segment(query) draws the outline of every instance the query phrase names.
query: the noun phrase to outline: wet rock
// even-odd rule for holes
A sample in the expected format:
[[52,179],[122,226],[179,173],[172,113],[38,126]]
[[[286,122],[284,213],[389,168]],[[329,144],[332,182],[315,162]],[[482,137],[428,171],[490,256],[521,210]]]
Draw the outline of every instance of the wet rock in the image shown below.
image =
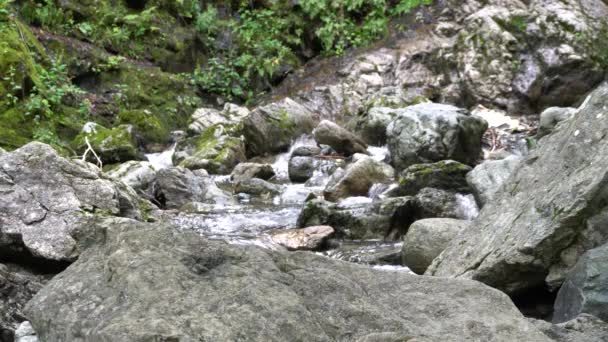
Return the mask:
[[469,222],[467,221],[444,218],[432,218],[415,221],[409,228],[407,233],[404,238],[404,242],[402,252],[402,263],[413,271],[419,274],[423,274],[427,268],[432,262],[445,248],[451,240],[468,226]]
[[558,324],[552,324],[549,322],[543,320],[529,319],[532,324],[550,338],[557,342],[603,342],[608,341],[608,323],[594,316],[586,314],[582,314],[575,318],[566,322]]
[[119,165],[119,166],[107,172],[108,177],[119,180],[123,182],[134,189],[146,191],[151,184],[155,181],[157,170],[151,163],[143,161],[130,161]]
[[388,125],[396,118],[398,117],[400,112],[406,110],[402,108],[376,107],[372,107],[363,117],[356,121],[356,132],[361,135],[362,139],[369,144],[377,146],[382,146],[386,144],[387,138],[386,133]]
[[211,108],[200,108],[195,111],[191,118],[191,123],[188,127],[188,132],[192,135],[197,135],[202,133],[205,129],[218,124],[226,126],[227,125],[233,125],[237,124],[249,114],[249,109],[230,103],[226,103],[221,111]]
[[479,216],[467,230],[458,236],[434,262],[427,272],[431,275],[472,278],[511,293],[546,285],[550,288],[557,289],[583,252],[608,242],[608,234],[604,227],[608,220],[607,195],[605,190],[607,186],[608,150],[604,132],[608,129],[605,110],[608,87],[606,83],[591,94],[572,119],[561,125],[522,161],[509,179],[495,195],[493,200],[485,205]]
[[275,175],[272,165],[268,164],[248,163],[239,163],[234,169],[231,175],[231,180],[236,183],[254,178],[258,178],[260,179],[267,180],[271,178]]
[[369,265],[401,265],[401,258],[402,242],[378,241],[363,241],[359,240],[355,241],[344,240],[336,242],[337,246],[333,246],[334,241],[329,242],[332,248],[321,253],[332,258],[351,262]]
[[279,185],[271,183],[261,179],[256,178],[252,178],[235,184],[234,189],[234,193],[243,193],[258,196],[262,196],[277,195],[282,192],[282,187]]
[[198,340],[231,341],[245,338],[250,341],[334,341],[347,339],[355,341],[382,334],[429,340],[472,340],[550,342],[523,317],[505,294],[476,282],[466,280],[419,277],[403,273],[374,270],[368,267],[332,260],[306,252],[280,253],[249,246],[234,246],[218,241],[207,241],[195,233],[180,232],[163,227],[118,222],[107,227],[76,262],[60,276],[54,279],[27,304],[26,312],[41,340],[46,342],[110,340],[115,342],[161,340],[191,341]]
[[409,167],[402,172],[399,179],[399,187],[391,193],[400,196],[408,196],[417,194],[422,188],[432,188],[457,192],[471,192],[466,180],[466,175],[473,169],[469,166],[452,160],[447,160],[429,164],[416,164]]
[[203,169],[212,174],[230,174],[235,166],[246,161],[245,150],[245,143],[237,127],[217,125],[215,125],[206,129],[198,136],[185,140],[177,145],[176,152],[174,156],[174,164],[193,170]]
[[[81,132],[72,143],[72,147],[81,155],[89,148],[86,142],[87,138],[89,143],[104,164],[118,163],[132,160],[143,159],[138,149],[132,126],[128,125],[121,125],[108,129],[96,123],[90,122],[85,124]],[[97,164],[97,161],[92,152],[87,153],[87,160]]]
[[320,199],[314,199],[307,202],[299,215],[297,223],[298,228],[319,225],[328,225],[334,228],[338,236],[350,239],[382,239],[395,240],[404,234],[411,223],[418,219],[419,211],[415,198],[408,197],[393,198],[375,201],[368,198],[350,198],[338,203],[334,203]]
[[314,173],[318,168],[321,162],[320,160],[314,157],[304,156],[295,156],[290,158],[288,166],[289,179],[293,182],[305,182],[312,177]]
[[559,291],[555,303],[553,321],[557,323],[565,322],[574,318],[583,313],[593,315],[603,320],[608,322],[608,243],[597,248],[587,251],[579,260],[573,269],[571,270]]
[[72,260],[78,256],[79,251],[72,235],[74,231],[87,228],[88,217],[99,214],[109,216],[115,215],[142,219],[145,215],[144,201],[139,198],[132,189],[122,183],[105,179],[100,170],[93,165],[79,160],[70,161],[62,157],[50,146],[39,143],[30,143],[12,152],[0,156],[0,234],[0,248],[17,254],[30,253],[37,257],[53,260]]
[[34,330],[30,322],[28,321],[24,321],[26,322],[21,323],[15,332],[15,342],[38,342],[38,339]]
[[479,210],[472,195],[465,195],[443,190],[431,188],[424,188],[414,197],[418,208],[420,217],[431,218],[450,218],[464,220],[473,220],[478,215]]
[[311,132],[314,128],[314,124],[311,111],[289,98],[278,101],[265,106],[256,108],[243,120],[243,133],[245,137],[248,156],[255,156],[281,152],[287,150],[291,144],[293,140],[300,136]]
[[540,138],[551,133],[557,124],[572,117],[576,112],[576,108],[551,107],[543,111],[540,116],[540,122],[537,135],[537,138]]
[[189,202],[205,202],[207,191],[210,180],[207,174],[202,170],[192,171],[182,167],[174,167],[165,169],[158,170],[156,182],[153,187],[156,200],[163,208],[172,209],[177,209]]
[[296,229],[282,230],[273,232],[271,237],[272,241],[287,248],[289,250],[316,250],[322,247],[334,233],[334,229],[329,226],[313,226],[300,229]]
[[346,169],[336,171],[331,177],[324,191],[325,198],[330,201],[337,201],[346,197],[359,196],[365,196],[373,184],[387,182],[393,179],[394,175],[394,170],[389,165],[376,161],[372,158],[366,155],[356,154],[353,158],[353,162],[346,167]]
[[466,175],[466,179],[472,191],[479,206],[482,206],[493,199],[495,194],[500,187],[508,178],[518,166],[522,158],[518,156],[511,156],[501,160],[488,160],[477,166],[469,173]]
[[320,154],[321,154],[321,150],[318,146],[306,145],[304,146],[300,146],[294,149],[291,156],[294,157],[309,157],[316,156]]
[[481,139],[488,126],[486,121],[478,117],[472,116],[467,110],[448,105],[429,103],[424,103],[405,108],[387,128],[387,140],[393,164],[397,170],[402,170],[414,164],[429,163],[450,159],[471,165],[480,157],[481,149]]
[[338,153],[346,156],[350,156],[357,153],[367,154],[367,144],[354,134],[332,122],[327,120],[322,120],[314,130],[313,133],[315,140],[318,144],[327,145],[333,148]]

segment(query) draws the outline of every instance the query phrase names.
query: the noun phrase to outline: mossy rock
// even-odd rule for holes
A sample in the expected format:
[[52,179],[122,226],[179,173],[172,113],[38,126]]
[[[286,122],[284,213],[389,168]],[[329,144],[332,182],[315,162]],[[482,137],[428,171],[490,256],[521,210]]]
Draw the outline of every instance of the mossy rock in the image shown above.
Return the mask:
[[[124,162],[130,160],[140,159],[140,153],[137,148],[132,126],[128,125],[120,125],[111,129],[108,129],[100,125],[91,122],[86,124],[81,132],[72,143],[73,148],[80,154],[84,153],[87,149],[86,138],[88,138],[89,143],[105,164]],[[94,157],[90,152],[88,156],[90,161],[95,161]]]
[[136,135],[141,138],[144,144],[158,144],[167,143],[170,138],[170,133],[169,124],[158,117],[158,113],[152,113],[151,111],[143,109],[145,110],[132,110],[122,111],[118,116],[118,124],[128,124],[133,126]]
[[[231,134],[231,128],[226,129],[221,125],[215,125],[206,129],[198,136],[184,141],[177,149],[182,151],[187,150],[192,155],[179,159],[175,160],[179,166],[194,170],[199,169],[204,169],[213,174],[229,174],[237,164],[246,161],[244,140],[240,137],[234,136]],[[181,154],[175,153],[178,157]]]
[[397,191],[399,196],[405,196],[416,195],[422,188],[433,188],[457,192],[471,193],[470,189],[466,179],[466,174],[472,170],[470,166],[451,160],[446,160],[435,163],[421,164],[412,165],[402,172],[399,182],[399,187]]

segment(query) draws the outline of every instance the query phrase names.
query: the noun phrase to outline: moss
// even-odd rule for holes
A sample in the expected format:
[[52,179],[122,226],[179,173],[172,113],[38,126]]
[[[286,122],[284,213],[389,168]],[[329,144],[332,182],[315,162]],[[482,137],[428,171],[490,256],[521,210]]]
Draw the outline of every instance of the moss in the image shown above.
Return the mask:
[[204,169],[213,174],[225,174],[230,173],[237,164],[246,160],[244,144],[241,138],[230,135],[230,128],[226,129],[221,125],[215,125],[206,129],[194,140],[193,144],[195,148],[194,154],[179,163],[180,166],[191,169]]
[[133,126],[137,135],[142,137],[146,143],[168,143],[170,131],[166,122],[161,121],[158,117],[148,110],[132,110],[122,111],[118,116],[118,124],[129,124]]
[[87,149],[86,138],[104,163],[122,162],[139,158],[139,153],[132,132],[132,127],[127,125],[121,125],[112,129],[108,129],[100,125],[91,123],[86,126],[84,131],[76,137],[71,146],[79,153],[83,153]]

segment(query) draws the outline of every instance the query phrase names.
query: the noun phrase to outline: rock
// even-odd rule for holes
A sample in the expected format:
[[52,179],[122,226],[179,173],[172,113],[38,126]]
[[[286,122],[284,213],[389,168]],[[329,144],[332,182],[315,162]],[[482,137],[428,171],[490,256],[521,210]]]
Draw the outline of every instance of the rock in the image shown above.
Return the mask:
[[4,264],[0,263],[0,341],[13,341],[16,337],[18,339],[22,333],[23,329],[19,324],[24,320],[25,316],[23,309],[28,301],[49,281],[52,275],[41,275],[19,266],[12,264]]
[[177,209],[189,202],[205,202],[210,178],[204,173],[190,170],[182,167],[174,167],[165,169],[158,170],[156,181],[153,187],[156,200],[163,208],[172,209]]
[[481,207],[494,198],[494,195],[500,187],[508,178],[518,166],[522,158],[518,156],[511,156],[501,160],[488,160],[477,166],[469,173],[466,175],[466,179],[472,191],[479,206]]
[[311,132],[314,127],[312,113],[306,108],[289,98],[278,101],[265,106],[256,108],[243,120],[243,132],[246,140],[247,156],[254,156],[281,152],[287,150],[291,144],[293,140],[300,136]]
[[149,162],[143,161],[128,161],[128,162],[121,164],[106,173],[108,177],[119,180],[123,182],[134,189],[146,191],[151,184],[155,181],[157,169]]
[[350,198],[336,204],[322,199],[314,199],[306,202],[298,218],[297,227],[304,227],[322,225],[328,225],[333,227],[339,237],[356,240],[375,239],[381,239],[394,240],[398,239],[404,234],[411,223],[419,219],[419,211],[415,199],[411,197],[400,197],[374,201],[368,198]]
[[193,170],[203,169],[212,174],[230,174],[235,166],[242,162],[246,161],[244,140],[239,134],[237,128],[228,126],[215,125],[206,129],[198,136],[185,140],[177,145],[176,152],[174,159],[174,164]]
[[313,133],[315,140],[318,144],[328,145],[334,149],[338,153],[346,156],[350,156],[357,153],[367,154],[367,144],[352,133],[332,122],[327,120],[322,120],[314,130]]
[[289,179],[293,182],[305,182],[310,179],[318,168],[322,160],[313,157],[305,156],[294,156],[289,159],[288,167]]
[[301,229],[280,230],[273,232],[271,237],[272,241],[287,248],[289,250],[316,250],[322,247],[326,243],[327,239],[334,234],[334,229],[329,226],[314,226]]
[[[357,240],[355,241],[343,240],[338,242],[330,241],[329,244],[331,248],[321,253],[332,258],[360,264],[371,265],[385,265],[392,266],[401,264],[401,252],[403,243],[399,242],[370,240],[365,241]],[[336,247],[332,243],[337,245]]]
[[12,152],[0,156],[0,234],[0,249],[4,249],[7,253],[28,254],[50,260],[74,260],[80,252],[72,235],[75,230],[86,229],[90,217],[95,215],[122,216],[143,219],[148,204],[138,197],[132,189],[122,183],[105,179],[100,170],[93,165],[79,160],[70,161],[62,157],[50,146],[39,143],[30,143]]
[[390,123],[387,129],[387,140],[393,163],[397,170],[402,170],[414,164],[429,163],[450,159],[471,165],[480,157],[481,149],[481,139],[488,126],[485,120],[471,115],[467,110],[448,105],[429,103],[424,103],[408,107],[401,111],[396,119]]
[[604,342],[608,341],[608,323],[605,322],[594,316],[585,314],[582,314],[570,321],[558,324],[552,324],[543,320],[529,319],[534,326],[556,342]]
[[300,146],[294,149],[291,156],[294,157],[307,157],[316,156],[320,154],[321,154],[321,149],[317,146],[306,145],[304,146]]
[[402,252],[402,263],[418,274],[422,274],[432,262],[445,248],[451,240],[468,226],[469,222],[467,221],[444,218],[432,218],[415,221],[409,228],[404,238],[404,242]]
[[282,191],[282,187],[279,185],[273,184],[261,179],[256,178],[252,178],[235,184],[234,189],[234,193],[244,193],[252,195],[258,196],[279,195]]
[[472,278],[511,293],[546,285],[554,290],[561,284],[569,270],[584,251],[598,246],[608,241],[608,233],[604,228],[608,222],[608,198],[605,191],[608,177],[608,145],[604,134],[608,129],[608,121],[604,119],[608,84],[604,84],[589,96],[573,119],[561,125],[522,161],[509,179],[495,195],[493,200],[485,205],[479,216],[469,228],[455,239],[433,263],[426,273],[430,275]]
[[462,220],[473,220],[479,214],[479,210],[472,195],[465,195],[443,190],[431,188],[424,188],[414,197],[417,204],[418,212],[419,217],[432,218],[450,218]]
[[27,304],[26,312],[41,340],[47,342],[72,341],[199,341],[232,341],[242,339],[250,341],[364,341],[385,334],[402,338],[435,341],[451,341],[464,340],[550,342],[523,317],[505,294],[476,282],[466,280],[419,277],[403,273],[374,270],[369,267],[333,260],[307,252],[279,253],[253,246],[232,246],[220,241],[208,241],[195,233],[181,232],[165,227],[154,227],[124,220],[105,227],[89,245],[84,254],[70,268],[54,279]]
[[387,182],[393,179],[394,175],[394,171],[389,165],[376,161],[372,158],[366,155],[356,154],[353,158],[353,162],[346,167],[342,172],[336,171],[331,177],[324,191],[325,198],[330,201],[337,201],[344,198],[354,196],[365,196],[373,184]]
[[356,132],[361,136],[363,140],[369,144],[377,146],[385,145],[387,141],[386,131],[388,126],[394,119],[398,117],[400,112],[406,110],[402,108],[376,107],[372,107],[367,111],[366,115],[357,122],[356,127]]
[[206,129],[215,125],[232,125],[237,124],[250,113],[248,109],[231,103],[226,103],[222,111],[211,108],[200,108],[195,111],[191,118],[191,123],[188,127],[188,132],[193,135],[201,134]]
[[[89,143],[104,164],[119,163],[134,160],[141,159],[141,155],[138,149],[133,130],[131,125],[121,125],[108,129],[96,123],[90,122],[85,124],[81,132],[72,143],[73,148],[81,155],[87,150],[88,146],[86,143],[87,138]],[[96,164],[97,160],[90,151],[86,159]]]
[[400,196],[409,196],[417,194],[421,189],[430,187],[436,189],[449,190],[455,192],[471,192],[466,180],[466,174],[473,170],[470,166],[450,160],[429,164],[417,164],[410,166],[401,173],[399,181],[399,187],[393,192]]
[[575,318],[582,313],[593,315],[603,320],[608,322],[608,244],[596,248],[588,251],[580,258],[575,266],[568,275],[559,291],[555,302],[554,309],[553,321],[557,323],[568,321]]
[[540,138],[551,133],[557,124],[572,117],[576,112],[576,108],[550,107],[542,112],[540,116],[540,122],[537,135],[537,138]]
[[236,183],[254,178],[258,178],[260,179],[267,180],[271,178],[275,175],[272,165],[268,164],[248,163],[239,163],[234,169],[231,175],[231,180]]
[[28,321],[24,321],[26,322],[21,323],[18,328],[15,332],[15,342],[38,342],[38,339],[34,330],[30,322]]

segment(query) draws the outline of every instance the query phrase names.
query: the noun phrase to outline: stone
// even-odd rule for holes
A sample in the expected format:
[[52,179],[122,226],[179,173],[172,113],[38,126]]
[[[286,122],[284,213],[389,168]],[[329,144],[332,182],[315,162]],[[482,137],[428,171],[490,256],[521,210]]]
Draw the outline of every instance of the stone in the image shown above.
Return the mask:
[[221,125],[232,125],[237,124],[250,113],[248,109],[231,103],[226,103],[221,111],[213,108],[200,108],[195,111],[191,118],[191,122],[188,128],[188,133],[195,135],[201,134],[204,130],[212,126],[220,124]]
[[288,165],[288,169],[289,179],[293,182],[300,183],[305,182],[311,178],[316,170],[318,169],[321,162],[322,161],[314,157],[306,156],[292,156],[289,161]]
[[157,170],[150,162],[142,161],[128,161],[128,162],[121,164],[107,172],[107,176],[114,179],[119,180],[136,190],[147,190],[150,185],[156,180],[156,174]]
[[540,121],[537,136],[537,138],[540,138],[551,133],[557,124],[572,117],[576,112],[576,108],[549,107],[540,114]]
[[464,192],[466,193],[471,192],[466,180],[466,175],[473,169],[469,166],[452,160],[446,160],[435,163],[427,164],[416,164],[409,167],[402,172],[399,179],[399,187],[393,192],[401,196],[407,196],[416,195],[422,188],[432,188],[457,192]]
[[383,335],[413,340],[446,341],[468,340],[549,342],[550,340],[525,319],[505,294],[476,282],[467,280],[420,277],[401,272],[378,270],[365,266],[333,260],[307,252],[280,253],[253,246],[233,246],[220,241],[210,241],[193,232],[183,232],[168,228],[118,220],[90,237],[86,251],[71,267],[55,278],[28,303],[25,312],[42,342],[84,341],[232,341],[242,339],[250,341],[369,341]]
[[271,178],[275,175],[272,165],[268,164],[250,163],[241,163],[236,166],[232,172],[231,176],[231,180],[236,183],[254,178],[258,178],[260,179],[267,180]]
[[501,160],[488,160],[477,166],[470,172],[466,176],[466,180],[475,197],[477,204],[481,207],[494,198],[494,195],[500,187],[509,177],[518,166],[522,158],[518,156],[510,156]]
[[522,161],[509,179],[483,208],[479,216],[470,227],[457,237],[450,244],[428,269],[426,274],[449,277],[463,277],[478,280],[509,293],[515,293],[542,286],[557,290],[568,272],[585,251],[601,245],[608,241],[608,233],[605,228],[608,221],[608,196],[606,192],[608,173],[608,144],[605,133],[608,129],[605,106],[608,95],[608,84],[603,84],[586,99],[574,117],[558,127],[554,133],[543,138],[543,142]]
[[271,236],[272,241],[290,250],[316,250],[322,247],[334,233],[334,229],[329,226],[313,226],[300,229],[295,229],[281,230],[273,232]]
[[472,195],[465,195],[456,193],[449,191],[432,188],[424,188],[417,193],[418,194],[414,197],[417,204],[418,212],[418,217],[433,218],[450,218],[462,220],[473,220],[479,214],[479,210]]
[[356,131],[364,141],[371,145],[380,146],[385,145],[387,141],[386,130],[387,132],[387,127],[394,119],[398,117],[400,112],[405,110],[402,108],[378,107],[371,107],[363,118],[359,119],[356,125]]
[[581,314],[590,314],[608,322],[608,244],[587,251],[578,261],[574,268],[571,270],[559,291],[555,302],[553,320],[556,323],[561,323],[575,318]]
[[322,120],[314,130],[313,133],[315,141],[319,144],[327,145],[333,148],[336,152],[345,156],[350,156],[357,153],[367,154],[367,144],[358,137],[349,131],[328,120]]
[[21,323],[15,332],[15,342],[38,342],[38,339],[34,330],[30,322],[28,321],[24,321],[26,322]]
[[174,167],[160,170],[157,173],[156,181],[153,186],[155,199],[160,204],[162,208],[171,209],[177,209],[189,202],[205,202],[210,178],[205,174],[198,173],[182,167]]
[[366,196],[372,185],[376,183],[384,183],[388,182],[394,178],[394,170],[388,165],[377,161],[367,155],[357,154],[353,157],[352,163],[348,165],[343,171],[337,170],[331,177],[324,191],[325,198],[330,201],[337,201],[341,199],[353,196]]
[[317,146],[307,145],[303,145],[305,146],[300,146],[294,149],[291,155],[293,157],[309,157],[316,156],[320,154],[321,154],[321,150],[322,149]]
[[0,249],[20,255],[29,254],[43,259],[72,261],[80,254],[73,236],[74,231],[87,228],[90,217],[95,215],[132,217],[138,219],[143,219],[148,206],[132,189],[122,183],[106,179],[97,166],[78,160],[69,160],[62,157],[50,146],[34,142],[26,145],[12,152],[0,156],[0,224]]
[[280,185],[274,184],[258,178],[253,178],[247,180],[236,183],[234,187],[234,194],[243,193],[257,196],[280,195],[283,189]]
[[409,228],[404,238],[404,242],[402,250],[402,263],[416,273],[423,274],[427,268],[432,262],[445,248],[451,240],[468,226],[469,222],[467,221],[445,218],[431,218],[415,221]]
[[480,158],[482,137],[488,126],[486,121],[478,117],[472,116],[467,110],[448,105],[432,103],[423,103],[405,108],[387,127],[387,140],[392,159],[393,165],[399,171],[415,164],[437,162],[442,160],[451,159],[466,164],[471,165]]
[[314,127],[312,114],[309,110],[293,100],[289,98],[254,109],[243,121],[243,133],[245,137],[247,153],[249,157],[276,153],[286,151],[293,141],[301,135],[311,133]]
[[[120,125],[109,129],[93,122],[89,122],[83,126],[83,128],[81,132],[72,143],[73,148],[81,155],[89,148],[86,142],[87,138],[89,143],[104,164],[118,163],[133,160],[143,159],[138,149],[132,126],[130,125]],[[97,164],[97,161],[92,152],[87,153],[87,160]]]
[[529,319],[532,324],[533,324],[548,337],[557,342],[604,342],[608,341],[608,323],[594,316],[586,314],[582,314],[577,317],[569,321],[558,324],[552,324],[549,322],[543,320]]

